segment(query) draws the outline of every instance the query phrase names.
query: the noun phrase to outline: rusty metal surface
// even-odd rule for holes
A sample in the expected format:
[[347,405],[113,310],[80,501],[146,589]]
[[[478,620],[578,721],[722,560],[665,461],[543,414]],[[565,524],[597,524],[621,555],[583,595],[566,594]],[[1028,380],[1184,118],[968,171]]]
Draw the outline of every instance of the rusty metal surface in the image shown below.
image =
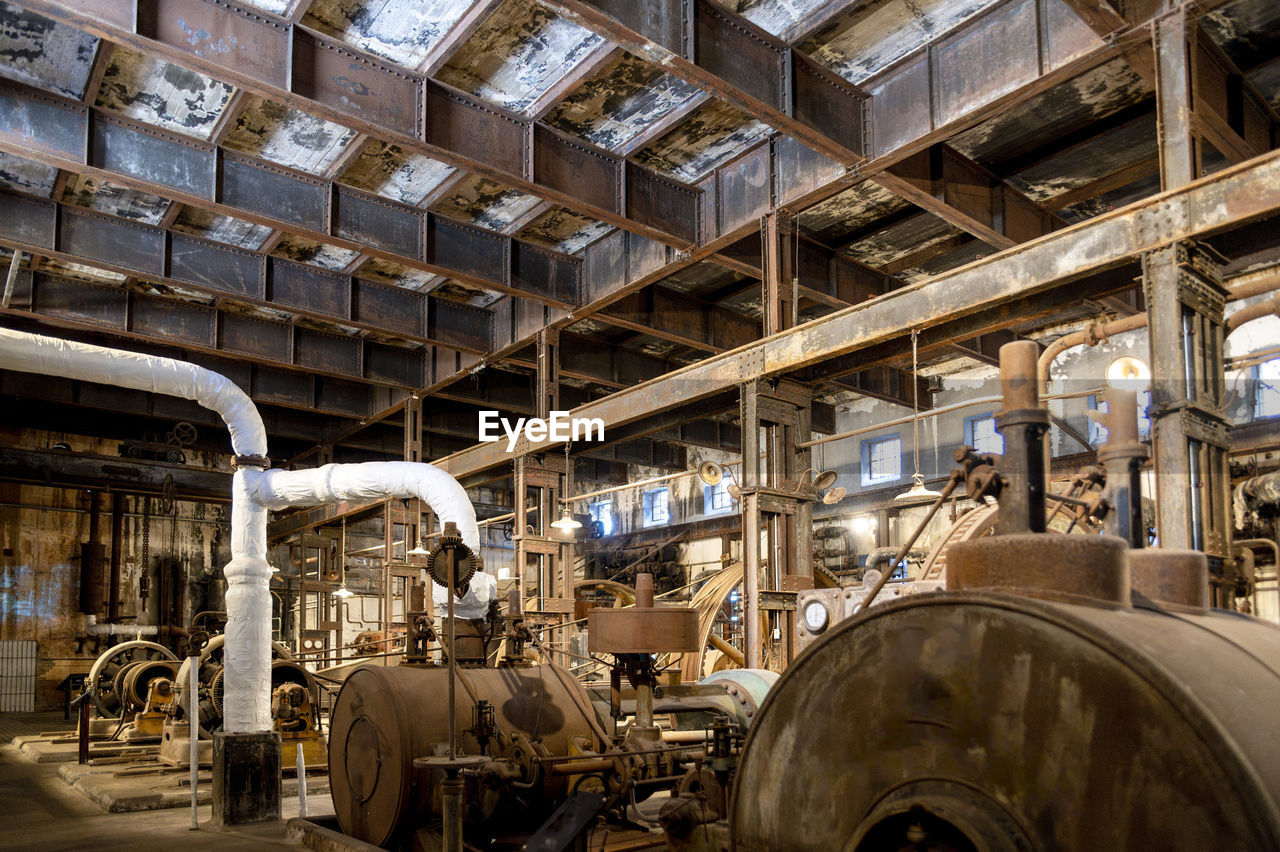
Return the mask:
[[[1192,235],[1240,223],[1280,207],[1280,154],[1273,152],[1247,164],[1226,169],[1206,181],[1154,197],[1042,239],[786,331],[733,352],[715,356],[659,379],[575,409],[574,416],[600,417],[608,427],[633,421],[646,412],[688,403],[750,379],[793,370],[900,337],[904,327],[928,327],[949,319],[998,308],[1003,303],[1126,261],[1133,255]],[[465,475],[505,462],[505,455],[489,443],[439,461],[453,475]],[[539,442],[530,449],[550,448],[553,442]]]
[[[367,666],[349,674],[334,706],[330,730],[330,782],[335,810],[344,833],[383,846],[410,833],[431,817],[432,807],[426,774],[414,771],[412,761],[435,753],[434,747],[448,740],[447,669]],[[474,702],[483,698],[493,704],[498,729],[490,747],[494,758],[515,760],[522,773],[531,772],[530,740],[539,738],[548,755],[569,754],[571,738],[580,738],[601,750],[606,744],[587,714],[594,715],[585,692],[567,673],[547,665],[524,669],[459,669],[456,702],[459,751],[475,756],[481,751],[474,737],[462,729],[470,725]],[[490,826],[540,823],[554,801],[566,791],[566,779],[546,775],[521,794],[521,804],[508,796],[467,797],[472,804],[468,819],[490,819]]]
[[992,536],[979,539],[954,542],[947,551],[946,578],[947,590],[1005,589],[1039,597],[1088,599],[1127,607],[1130,599],[1128,548],[1125,540],[1110,536],[1058,535],[1025,533]]
[[620,654],[678,653],[701,650],[699,635],[697,611],[691,608],[637,608],[626,609],[595,608],[588,611],[588,644],[592,652]]
[[[228,149],[198,143],[171,132],[124,121],[101,110],[92,110],[93,122],[87,122],[84,110],[13,83],[0,82],[0,104],[18,115],[49,114],[36,123],[0,119],[0,149],[55,166],[80,170],[219,215],[231,215],[274,226],[346,249],[362,251],[414,269],[441,274],[530,299],[560,305],[576,304],[581,261],[573,256],[523,244],[509,236],[473,229],[433,214],[426,214],[427,243],[438,251],[421,245],[423,211],[412,205],[373,196]],[[553,260],[557,279],[573,278],[572,289],[525,286],[530,278],[512,284],[509,266],[517,245]],[[676,184],[676,207],[658,197],[651,200],[677,217],[696,216],[696,205],[685,205],[693,191]],[[91,129],[95,139],[86,154],[85,136]],[[452,252],[448,248],[460,239],[466,246]]]
[[[355,51],[342,41],[282,19],[267,16],[226,3],[206,3],[199,0],[157,0],[140,11],[136,28],[114,16],[100,16],[75,0],[31,0],[30,8],[100,37],[165,58],[181,66],[224,80],[256,95],[293,106],[392,143],[405,150],[496,178],[521,190],[575,206],[604,221],[682,246],[696,241],[687,225],[676,219],[634,218],[611,207],[592,204],[596,190],[576,180],[569,186],[541,183],[527,166],[535,158],[559,157],[559,145],[541,154],[533,137],[534,121],[488,105],[459,90],[418,73],[403,70]],[[699,193],[676,184],[650,183],[649,188],[661,208],[690,191],[696,201]]]
[[1158,604],[1189,608],[1198,611],[1208,610],[1209,602],[1209,578],[1207,561],[1203,552],[1163,548],[1131,550],[1128,555],[1132,589]]
[[[999,849],[1159,848],[1172,850],[1273,848],[1280,840],[1280,742],[1271,723],[1258,724],[1253,709],[1280,699],[1276,668],[1258,659],[1280,653],[1275,627],[1233,615],[1201,617],[1057,604],[992,592],[960,592],[886,605],[844,623],[797,660],[769,695],[744,745],[730,818],[735,850],[819,850],[860,848],[874,824],[916,805],[949,819],[977,842]],[[1229,641],[1213,628],[1225,618],[1238,633]],[[907,843],[901,832],[871,848],[896,848]],[[1256,658],[1240,650],[1246,640],[1259,649]]]

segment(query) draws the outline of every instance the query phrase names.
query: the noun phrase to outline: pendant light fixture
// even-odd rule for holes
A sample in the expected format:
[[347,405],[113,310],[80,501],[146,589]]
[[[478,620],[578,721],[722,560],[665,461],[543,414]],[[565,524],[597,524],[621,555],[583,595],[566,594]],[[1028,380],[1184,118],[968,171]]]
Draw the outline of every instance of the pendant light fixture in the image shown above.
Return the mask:
[[912,370],[911,374],[913,410],[913,443],[914,471],[912,475],[913,484],[907,491],[894,497],[894,502],[901,505],[933,502],[940,496],[939,492],[926,488],[923,476],[920,471],[920,446],[919,431],[920,421],[918,403],[918,329],[911,330],[912,353]]
[[552,528],[566,532],[580,528],[582,524],[574,518],[571,512],[572,502],[573,475],[572,464],[570,457],[570,444],[566,441],[565,448],[565,474],[566,478],[565,501],[561,517],[550,524]]

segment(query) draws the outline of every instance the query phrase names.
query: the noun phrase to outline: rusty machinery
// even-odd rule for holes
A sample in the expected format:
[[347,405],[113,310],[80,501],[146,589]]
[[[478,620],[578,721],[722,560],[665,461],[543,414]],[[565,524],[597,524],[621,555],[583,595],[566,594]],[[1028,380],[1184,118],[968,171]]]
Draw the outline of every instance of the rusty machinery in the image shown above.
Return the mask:
[[[642,575],[635,608],[590,610],[592,650],[615,655],[634,687],[614,689],[602,704],[635,720],[621,733],[607,730],[591,694],[563,667],[526,659],[523,645],[540,643],[525,623],[518,591],[511,596],[506,621],[507,654],[495,669],[482,658],[463,664],[463,643],[451,670],[431,664],[425,646],[433,638],[429,620],[410,617],[409,654],[403,666],[358,668],[346,679],[331,715],[330,783],[335,810],[343,831],[359,839],[388,847],[448,848],[462,839],[449,831],[447,814],[455,801],[470,845],[486,847],[499,836],[528,838],[528,848],[565,848],[603,813],[611,811],[620,819],[628,804],[661,789],[697,791],[714,786],[713,744],[718,742],[727,760],[772,683],[772,673],[731,672],[711,683],[661,688],[651,653],[684,650],[698,637],[694,610],[653,607],[651,578]],[[452,571],[467,561],[459,539],[436,556],[453,559]],[[654,713],[678,722],[660,731]],[[712,812],[721,816],[728,808],[722,794]]]
[[1043,514],[1043,499],[1019,472],[1035,473],[1044,447],[1033,421],[1036,399],[1018,395],[1022,371],[1001,351],[1007,410],[1018,412],[1002,421],[1007,445],[1025,461],[1021,471],[1005,470],[997,535],[953,544],[948,558],[946,594],[921,595],[867,609],[827,633],[792,665],[769,696],[742,749],[727,829],[736,850],[933,848],[1011,850],[1146,848],[1176,850],[1280,848],[1280,737],[1267,709],[1280,699],[1280,630],[1264,622],[1209,608],[1208,564],[1196,551],[1131,549],[1119,535],[1049,535],[1029,530]]
[[[178,671],[172,697],[159,710],[165,714],[161,732],[160,761],[171,766],[187,766],[190,761],[190,745],[186,695],[192,661],[196,660],[198,691],[197,710],[198,760],[201,765],[212,765],[212,734],[221,729],[223,716],[223,678],[222,651],[225,635],[216,635],[200,651],[198,657],[184,659]],[[274,728],[280,732],[286,753],[293,754],[297,745],[302,746],[305,760],[308,766],[322,765],[328,760],[327,747],[320,726],[319,686],[313,674],[293,659],[287,648],[274,641],[271,647],[271,709]]]

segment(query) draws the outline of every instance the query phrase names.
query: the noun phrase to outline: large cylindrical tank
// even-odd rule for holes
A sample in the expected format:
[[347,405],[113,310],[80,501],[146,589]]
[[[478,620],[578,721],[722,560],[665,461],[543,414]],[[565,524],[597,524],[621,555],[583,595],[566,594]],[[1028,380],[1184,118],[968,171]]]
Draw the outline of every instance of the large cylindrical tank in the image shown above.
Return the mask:
[[735,850],[898,850],[919,842],[960,850],[1280,850],[1280,630],[1266,623],[1224,612],[1195,613],[1130,607],[1122,601],[1050,600],[990,589],[921,595],[875,608],[844,622],[795,661],[769,695],[744,745],[730,818]]
[[[346,678],[332,711],[329,737],[331,794],[335,810],[344,833],[381,846],[395,842],[429,820],[434,809],[427,772],[413,769],[413,759],[448,752],[448,670],[440,667],[369,666],[356,669]],[[518,791],[522,803],[495,794],[477,795],[473,784],[468,793],[469,818],[485,818],[490,826],[540,824],[567,793],[567,777],[535,771],[526,748],[538,737],[547,756],[606,749],[608,742],[584,689],[568,672],[551,664],[526,668],[458,669],[455,697],[458,753],[480,755],[480,744],[471,732],[474,706],[482,699],[492,704],[497,731],[490,743],[490,754],[520,766],[524,775],[517,783],[534,785]]]

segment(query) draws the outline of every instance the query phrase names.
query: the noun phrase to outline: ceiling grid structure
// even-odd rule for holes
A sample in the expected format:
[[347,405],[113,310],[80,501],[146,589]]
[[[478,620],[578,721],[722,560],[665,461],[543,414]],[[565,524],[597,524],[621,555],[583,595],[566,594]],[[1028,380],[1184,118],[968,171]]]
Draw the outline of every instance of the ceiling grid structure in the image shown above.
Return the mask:
[[[0,3],[0,183],[10,215],[0,215],[0,244],[31,255],[31,295],[79,285],[111,288],[124,298],[123,325],[44,314],[33,304],[18,318],[111,330],[140,343],[133,303],[205,324],[193,351],[225,355],[223,327],[252,320],[287,327],[274,353],[252,355],[262,366],[397,389],[367,423],[397,411],[396,393],[441,391],[489,372],[530,375],[528,348],[542,327],[557,327],[622,358],[653,359],[645,371],[689,365],[761,340],[759,217],[777,208],[796,236],[794,264],[801,321],[814,320],[1006,251],[1156,193],[1152,89],[1141,73],[1150,45],[1145,19],[1098,18],[1091,0],[914,0],[658,3],[647,18],[616,4],[579,0],[206,2],[159,0],[133,23],[126,0],[110,0],[91,19],[69,0]],[[1208,114],[1201,132],[1229,151],[1209,150],[1206,172],[1272,148],[1280,77],[1269,52],[1280,26],[1257,0],[1198,3],[1204,55],[1246,82],[1246,116]],[[616,371],[578,377],[597,396],[629,386]],[[384,291],[415,305],[408,320],[368,299]],[[175,22],[180,16],[210,36],[186,40]],[[306,354],[333,349],[325,363],[297,360],[299,334]],[[858,388],[857,375],[827,377]]]

